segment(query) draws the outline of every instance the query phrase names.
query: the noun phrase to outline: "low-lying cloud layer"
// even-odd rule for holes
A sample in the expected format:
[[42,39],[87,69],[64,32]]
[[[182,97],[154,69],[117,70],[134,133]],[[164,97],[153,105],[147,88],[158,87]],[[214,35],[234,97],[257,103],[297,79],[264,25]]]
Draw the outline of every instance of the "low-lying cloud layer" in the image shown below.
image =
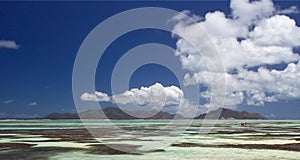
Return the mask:
[[[111,102],[120,105],[130,105],[132,108],[132,105],[137,105],[136,110],[142,109],[149,110],[163,110],[175,113],[176,112],[181,114],[187,117],[193,116],[198,109],[198,105],[194,105],[190,102],[188,100],[184,99],[184,95],[183,91],[179,88],[175,86],[167,86],[165,87],[159,83],[155,83],[154,85],[148,87],[134,88],[124,92],[124,93],[112,95],[110,98],[107,94],[101,92],[87,93],[83,93],[80,98],[84,101],[92,101],[107,102]],[[188,112],[192,110],[194,112]]]
[[[284,99],[300,98],[300,58],[299,53],[295,53],[295,48],[300,47],[300,29],[296,24],[295,20],[284,14],[297,13],[297,7],[293,6],[287,9],[277,10],[271,0],[252,1],[246,0],[231,0],[230,7],[233,14],[227,15],[220,11],[209,12],[203,18],[196,15],[192,15],[189,11],[185,11],[186,17],[180,15],[173,18],[176,23],[173,32],[187,37],[190,42],[201,48],[201,44],[204,40],[202,35],[197,31],[196,26],[201,26],[207,33],[219,51],[219,55],[223,64],[225,72],[226,88],[226,94],[225,107],[234,107],[245,102],[249,105],[262,106],[266,102],[274,102]],[[176,55],[180,58],[183,68],[189,71],[185,76],[185,85],[198,85],[200,84],[209,86],[216,77],[224,73],[216,73],[212,72],[206,67],[203,59],[200,54],[209,55],[209,49],[201,49],[201,54],[185,40],[177,36],[177,48]],[[209,100],[211,89],[210,89],[200,94]],[[187,17],[188,15],[201,20],[196,20],[192,23]],[[286,67],[282,70],[276,69],[275,65]],[[206,56],[207,60],[213,61],[212,57]]]
[[81,100],[89,101],[93,101],[112,102],[119,104],[136,104],[140,106],[144,106],[150,104],[150,103],[154,103],[159,106],[179,105],[183,97],[183,92],[178,87],[174,86],[165,87],[163,86],[159,83],[155,83],[154,85],[148,87],[134,88],[123,93],[114,95],[110,97],[106,94],[101,92],[89,93],[85,93],[81,95]]

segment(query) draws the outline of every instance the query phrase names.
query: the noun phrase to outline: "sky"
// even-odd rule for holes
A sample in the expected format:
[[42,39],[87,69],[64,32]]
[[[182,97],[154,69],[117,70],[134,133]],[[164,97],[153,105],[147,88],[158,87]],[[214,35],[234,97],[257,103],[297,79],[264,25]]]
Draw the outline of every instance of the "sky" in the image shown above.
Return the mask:
[[[33,117],[44,116],[52,112],[76,112],[72,94],[72,72],[78,50],[88,34],[99,24],[108,18],[118,13],[131,9],[142,7],[160,7],[172,9],[194,18],[195,21],[189,22],[186,17],[175,15],[172,21],[173,26],[173,33],[191,38],[190,42],[202,47],[201,34],[193,26],[200,25],[206,30],[212,41],[219,50],[225,73],[225,78],[228,83],[226,87],[224,107],[260,113],[268,118],[277,119],[300,119],[300,80],[300,66],[296,64],[299,60],[300,32],[297,28],[300,24],[299,1],[274,1],[264,0],[260,3],[254,2],[231,0],[233,1],[210,1],[170,2],[166,1],[146,2],[17,2],[0,2],[0,117],[29,118]],[[205,109],[210,101],[209,96],[212,92],[208,86],[212,82],[207,80],[208,71],[212,79],[218,74],[206,68],[205,63],[216,60],[203,50],[201,54],[208,55],[205,62],[184,39],[169,32],[156,29],[143,29],[127,33],[114,41],[105,51],[98,64],[95,79],[96,92],[87,91],[82,93],[81,100],[90,103],[99,103],[103,106],[117,105],[131,106],[135,104],[139,106],[144,106],[150,103],[152,107],[167,106],[166,110],[171,112],[178,107],[183,106],[183,113],[188,112],[200,105]],[[184,73],[183,82],[187,87],[199,88],[200,102],[191,102],[178,79],[170,69],[158,64],[147,64],[134,71],[130,78],[128,90],[113,94],[111,86],[111,75],[117,62],[130,49],[146,43],[157,43],[169,46],[174,49],[173,58]],[[134,98],[127,101],[129,95]],[[137,58],[132,61],[141,60]]]

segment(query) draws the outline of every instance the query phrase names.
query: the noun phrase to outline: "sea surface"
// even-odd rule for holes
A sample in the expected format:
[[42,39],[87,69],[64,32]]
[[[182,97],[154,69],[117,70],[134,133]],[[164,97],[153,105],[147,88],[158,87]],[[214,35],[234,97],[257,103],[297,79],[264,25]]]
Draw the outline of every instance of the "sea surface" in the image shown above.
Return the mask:
[[128,120],[124,121],[118,120],[114,121],[106,120],[86,120],[82,122],[78,120],[0,120],[0,160],[7,160],[19,159],[30,160],[40,159],[55,160],[92,160],[96,159],[119,160],[125,159],[138,160],[203,160],[222,160],[226,159],[231,160],[300,160],[300,120],[228,120],[208,121],[196,120],[192,122],[188,121],[180,120],[173,121],[169,120]]

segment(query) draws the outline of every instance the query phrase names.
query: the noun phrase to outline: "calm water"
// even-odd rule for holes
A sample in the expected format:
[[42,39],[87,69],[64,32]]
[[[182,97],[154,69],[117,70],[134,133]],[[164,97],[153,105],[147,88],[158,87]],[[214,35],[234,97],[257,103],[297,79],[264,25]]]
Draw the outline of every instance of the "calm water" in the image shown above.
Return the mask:
[[[240,120],[232,120],[228,121],[224,120],[217,121],[213,128],[203,127],[203,122],[200,120],[195,121],[191,124],[185,121],[176,121],[176,123],[172,123],[166,120],[140,121],[113,121],[113,126],[107,121],[87,121],[83,124],[82,122],[73,120],[63,121],[37,120],[33,121],[20,121],[1,121],[0,126],[0,159],[39,159],[62,160],[76,159],[80,160],[107,159],[136,159],[140,160],[153,159],[167,160],[172,159],[188,159],[211,160],[229,159],[234,160],[256,160],[260,159],[271,160],[281,159],[288,160],[299,160],[300,154],[300,121],[270,121],[262,120],[258,121]],[[209,133],[205,134],[200,134],[202,129],[209,129]]]

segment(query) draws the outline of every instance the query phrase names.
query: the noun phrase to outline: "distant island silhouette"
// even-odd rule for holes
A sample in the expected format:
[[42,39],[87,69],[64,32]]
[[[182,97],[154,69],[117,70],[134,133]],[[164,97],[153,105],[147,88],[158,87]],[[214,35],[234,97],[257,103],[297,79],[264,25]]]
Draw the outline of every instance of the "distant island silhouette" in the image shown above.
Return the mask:
[[[139,118],[126,114],[125,112],[118,108],[114,107],[107,107],[103,109],[101,110],[103,111],[97,110],[90,110],[79,113],[59,113],[57,112],[51,113],[42,118],[47,119],[77,119],[81,118],[86,119],[112,119],[121,120],[140,119],[173,119],[175,116],[175,114],[170,113],[162,111],[159,112],[155,115],[151,117],[145,118]],[[216,110],[212,111],[208,113],[202,114],[194,118],[197,119],[211,119],[209,115],[213,115],[217,113],[220,113],[219,119],[226,119],[228,120],[233,119],[231,120],[238,119],[262,119],[260,120],[268,119],[263,116],[257,113],[251,113],[246,111],[242,111],[242,112],[224,108],[219,108]],[[177,115],[176,119],[183,119],[186,118],[180,115]],[[142,114],[146,114],[148,113],[144,111]],[[136,114],[137,116],[138,114],[138,110]],[[149,110],[149,114],[151,113]]]

